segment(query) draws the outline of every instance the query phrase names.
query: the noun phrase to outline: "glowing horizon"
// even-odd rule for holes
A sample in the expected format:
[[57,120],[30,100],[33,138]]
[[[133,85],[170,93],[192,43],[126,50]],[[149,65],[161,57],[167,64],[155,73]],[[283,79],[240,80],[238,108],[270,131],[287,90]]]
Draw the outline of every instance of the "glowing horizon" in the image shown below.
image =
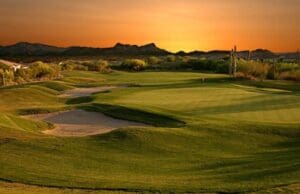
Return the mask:
[[64,1],[56,0],[49,1],[43,0],[1,0],[0,5],[0,23],[1,27],[0,34],[0,45],[7,45],[22,41],[27,42],[35,42],[64,47],[73,46],[112,47],[118,42],[129,44],[143,45],[153,42],[161,48],[174,52],[200,50],[229,50],[233,45],[237,45],[239,50],[253,50],[259,48],[263,48],[278,52],[296,51],[300,46],[300,0],[288,0],[284,1],[278,0],[202,0],[166,0],[162,1],[156,0],[117,0],[113,1],[105,0],[91,0],[87,1],[81,0]]

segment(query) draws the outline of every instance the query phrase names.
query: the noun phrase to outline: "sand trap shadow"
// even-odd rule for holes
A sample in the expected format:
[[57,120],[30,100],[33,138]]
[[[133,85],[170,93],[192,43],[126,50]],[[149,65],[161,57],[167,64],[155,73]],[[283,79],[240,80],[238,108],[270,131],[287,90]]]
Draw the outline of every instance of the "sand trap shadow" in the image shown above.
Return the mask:
[[142,123],[140,123],[117,119],[107,116],[101,113],[95,112],[90,112],[82,110],[72,110],[68,111],[62,112],[44,114],[33,115],[29,117],[33,119],[43,120],[51,123],[55,125],[55,129],[43,131],[44,133],[49,135],[70,137],[75,136],[85,136],[101,134],[106,133],[119,128],[136,126],[137,127],[145,127],[150,126]]

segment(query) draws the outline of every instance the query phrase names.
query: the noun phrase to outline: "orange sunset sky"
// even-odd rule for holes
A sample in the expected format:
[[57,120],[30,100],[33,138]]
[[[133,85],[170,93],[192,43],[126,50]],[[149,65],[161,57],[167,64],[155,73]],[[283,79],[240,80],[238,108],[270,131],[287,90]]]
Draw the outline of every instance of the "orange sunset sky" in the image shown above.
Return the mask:
[[117,42],[142,45],[147,43],[154,42],[160,47],[173,51],[186,50],[184,51],[200,50],[229,49],[235,44],[241,49],[267,48],[277,52],[286,51],[294,51],[300,48],[300,0],[0,0],[0,45],[8,45],[21,41],[42,43],[60,46],[78,45],[82,46],[105,47],[113,46]]

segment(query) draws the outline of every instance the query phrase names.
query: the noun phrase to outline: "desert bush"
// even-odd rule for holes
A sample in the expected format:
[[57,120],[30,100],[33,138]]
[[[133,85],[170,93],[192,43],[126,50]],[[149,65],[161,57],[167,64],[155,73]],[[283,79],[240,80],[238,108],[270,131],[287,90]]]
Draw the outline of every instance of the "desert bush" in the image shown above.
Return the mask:
[[1,86],[6,85],[10,85],[14,83],[14,74],[13,70],[5,69],[0,69],[0,84]]
[[246,74],[242,72],[237,72],[235,76],[236,78],[241,79],[254,80],[258,79],[250,74]]
[[145,61],[140,59],[130,59],[123,61],[120,67],[123,69],[124,69],[132,71],[140,71],[145,70],[145,69],[147,65]]
[[80,64],[76,64],[73,68],[73,70],[82,71],[88,71],[88,67]]
[[156,65],[161,63],[161,59],[157,57],[153,56],[152,56],[148,58],[147,61],[149,65]]
[[166,61],[169,62],[175,62],[176,60],[176,56],[172,55],[168,55],[166,58]]
[[15,71],[6,66],[2,65],[0,65],[1,66],[0,71],[0,85],[7,85],[20,84],[32,81],[39,80],[46,80],[60,77],[61,68],[57,65],[44,63],[40,61],[36,61],[28,66],[30,67],[24,68],[25,67],[18,69]]
[[97,67],[97,71],[101,72],[102,73],[109,73],[111,72],[111,68],[109,66],[108,62],[104,60],[99,60],[94,62]]
[[11,68],[7,65],[3,63],[0,62],[0,69],[5,70],[10,70]]
[[300,71],[299,70],[295,72],[295,80],[299,82],[300,82]]
[[270,69],[270,65],[269,64],[256,61],[248,61],[241,59],[239,60],[238,61],[237,68],[237,72],[243,73],[245,76],[245,78],[257,78],[261,80],[264,80],[267,76]]
[[79,62],[71,61],[66,61],[59,63],[59,64],[61,68],[61,70],[66,71],[78,70],[79,71],[88,71],[88,67],[83,65]]
[[17,71],[15,73],[15,82],[19,84],[28,82],[32,80],[30,69],[17,69]]
[[55,78],[60,76],[60,67],[56,65],[49,64],[38,61],[33,63],[29,66],[29,71],[31,75],[31,78],[34,79],[40,80],[43,79],[50,79]]
[[58,65],[60,65],[62,70],[65,71],[70,71],[74,70],[74,69],[77,64],[72,61],[65,61],[63,62],[62,62]]
[[180,66],[183,69],[187,69],[203,71],[207,71],[219,73],[227,73],[228,71],[228,61],[222,60],[215,60],[197,59],[191,59],[186,62],[182,62]]
[[278,77],[278,79],[285,80],[300,81],[300,70],[295,70],[297,71],[285,71],[280,73]]
[[280,62],[282,63],[278,63],[276,64],[277,70],[279,73],[289,71],[293,71],[299,69],[300,69],[299,65],[295,63],[288,63]]
[[94,61],[82,62],[78,64],[74,67],[74,70],[92,71],[96,71],[104,73],[108,73],[111,72],[111,68],[109,66],[108,62],[104,60],[98,60]]

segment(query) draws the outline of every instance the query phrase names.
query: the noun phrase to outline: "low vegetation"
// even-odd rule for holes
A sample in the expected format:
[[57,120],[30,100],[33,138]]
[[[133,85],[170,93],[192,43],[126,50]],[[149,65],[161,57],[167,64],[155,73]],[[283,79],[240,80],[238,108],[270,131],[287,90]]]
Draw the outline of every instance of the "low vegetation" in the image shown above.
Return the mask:
[[103,60],[96,60],[92,61],[86,61],[82,62],[70,61],[65,61],[58,64],[46,63],[39,61],[31,63],[26,67],[23,67],[15,70],[9,66],[4,64],[0,64],[0,86],[5,86],[18,84],[22,84],[30,82],[39,81],[44,81],[56,79],[62,77],[62,71],[70,71],[74,70],[85,71],[96,71],[102,73],[110,73],[111,71],[107,61]]
[[6,67],[0,66],[0,77],[2,77],[1,81],[1,85],[11,85],[18,84],[35,81],[43,81],[61,77],[60,67],[54,64],[49,64],[38,61],[31,64],[26,68],[20,68],[16,70],[12,69],[11,67],[7,66]]
[[[195,71],[226,74],[229,72],[229,67],[230,61],[229,57],[222,59],[210,59],[188,56],[183,57],[181,56],[170,55],[165,57],[154,57],[154,56],[146,58],[125,60],[120,63],[120,65],[114,65],[111,67],[117,70],[138,71],[146,71],[144,70],[153,71]],[[298,64],[291,62],[280,62],[280,60],[267,60],[265,61],[237,59],[237,77],[240,78],[254,80],[277,79],[284,80],[299,81],[300,71],[300,67]]]
[[132,71],[141,71],[146,69],[147,65],[147,64],[144,60],[138,59],[126,59],[128,60],[124,60],[120,66],[121,69]]
[[239,61],[238,59],[237,70],[237,76],[243,78],[254,79],[258,79],[263,80],[267,78],[268,73],[270,69],[270,65],[266,63],[262,63],[257,61],[248,61],[241,59]]
[[228,71],[228,61],[224,60],[215,60],[197,59],[190,59],[185,62],[182,62],[181,66],[180,66],[182,69],[186,69],[193,70],[209,72],[220,73],[227,73]]
[[111,71],[111,70],[107,61],[103,60],[99,60],[81,61],[77,61],[67,60],[69,61],[64,61],[59,64],[60,65],[62,70],[73,71],[71,70],[88,71],[95,71],[103,73],[110,73]]
[[261,79],[259,80],[268,79],[273,79],[299,81],[300,79],[300,67],[298,64],[292,63],[281,62],[271,61],[262,62],[258,61],[248,61],[241,59],[238,62],[238,76],[241,77],[252,79]]
[[[28,64],[28,68],[22,68],[15,70],[4,64],[0,63],[0,85],[8,85],[21,84],[36,81],[42,81],[56,79],[61,77],[64,71],[93,71],[103,73],[111,73],[113,69],[117,70],[136,71],[136,72],[143,71],[195,71],[215,73],[227,74],[230,62],[229,58],[219,59],[210,59],[188,56],[183,57],[181,56],[170,55],[163,57],[158,57],[154,56],[137,59],[118,59],[118,61],[94,60],[81,61],[71,60],[66,60],[56,64],[40,62],[40,61]],[[237,77],[253,80],[277,79],[281,80],[300,81],[300,66],[292,61],[268,60],[263,61],[238,59],[237,62]]]

